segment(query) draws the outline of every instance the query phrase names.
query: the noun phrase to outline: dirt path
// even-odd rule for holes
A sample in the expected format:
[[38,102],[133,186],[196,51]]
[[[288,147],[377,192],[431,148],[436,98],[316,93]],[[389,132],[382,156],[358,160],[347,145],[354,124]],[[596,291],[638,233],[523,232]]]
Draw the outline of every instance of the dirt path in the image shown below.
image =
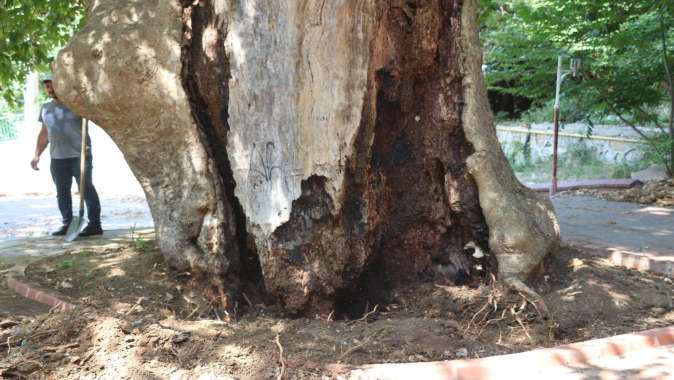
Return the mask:
[[0,274],[0,320],[19,317],[35,317],[49,311],[49,307],[27,299],[19,295],[14,291],[7,287],[6,278],[6,274]]
[[[87,251],[104,248],[111,249],[119,249],[133,241],[129,229],[119,230],[108,231],[101,237],[84,238],[71,242],[65,242],[62,238],[49,236],[45,237],[4,241],[0,241],[0,319],[12,316],[28,316],[33,317],[48,311],[48,307],[19,296],[11,289],[7,287],[7,276],[13,273],[21,275],[26,267],[36,261],[51,257],[60,255],[68,251]],[[154,236],[152,229],[140,229],[134,232],[134,239],[151,240]]]
[[673,287],[670,279],[609,266],[606,261],[580,251],[565,249],[547,265],[546,277],[537,280],[537,289],[546,299],[557,324],[551,338],[549,327],[520,295],[504,292],[487,284],[476,288],[448,286],[439,279],[414,285],[395,294],[387,305],[369,305],[359,320],[333,320],[330,315],[318,315],[314,318],[287,318],[275,304],[241,305],[241,319],[235,324],[221,323],[199,296],[187,291],[181,278],[172,276],[153,246],[127,243],[114,249],[104,245],[70,249],[66,254],[49,257],[30,264],[26,271],[28,281],[54,289],[81,305],[74,312],[39,316],[11,331],[0,331],[0,339],[26,343],[25,347],[16,346],[0,351],[0,372],[25,375],[32,373],[63,379],[78,379],[84,377],[116,377],[194,378],[211,374],[225,374],[234,378],[275,378],[279,372],[277,334],[283,347],[288,378],[307,379],[320,378],[327,364],[338,362],[357,365],[366,363],[436,361],[506,354],[674,324]]

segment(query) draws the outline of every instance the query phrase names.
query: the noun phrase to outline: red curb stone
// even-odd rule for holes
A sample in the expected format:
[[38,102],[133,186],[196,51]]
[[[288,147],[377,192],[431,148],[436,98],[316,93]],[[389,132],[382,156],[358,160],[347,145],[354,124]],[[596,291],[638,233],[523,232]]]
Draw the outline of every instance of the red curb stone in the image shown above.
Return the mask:
[[12,289],[19,294],[24,297],[46,305],[53,309],[64,311],[69,311],[75,308],[74,305],[62,300],[55,296],[21,281],[16,279],[14,276],[8,276],[7,283],[8,287]]
[[384,380],[413,379],[436,380],[479,380],[508,378],[508,373],[517,372],[517,379],[538,379],[546,371],[559,367],[581,366],[603,358],[628,355],[640,350],[674,344],[674,326],[577,343],[557,347],[514,354],[488,357],[481,359],[418,363],[378,364],[359,366],[331,365],[327,367],[336,379],[351,380]]
[[[618,250],[588,242],[565,239],[564,243],[573,248],[585,250],[594,255],[605,258],[613,265],[635,270],[651,272],[671,277],[674,277],[674,260],[671,254],[665,254],[665,257],[658,257],[658,253],[651,252],[649,253],[640,253]],[[653,254],[657,257],[652,257]]]
[[643,271],[647,271],[661,274],[669,276],[674,276],[674,262],[664,259],[651,258],[637,253],[614,251],[609,255],[609,260],[612,264],[625,267],[629,269],[633,269]]
[[[600,179],[596,180],[586,180],[558,181],[557,186],[558,192],[563,191],[581,189],[583,188],[588,189],[599,189],[603,188],[620,189],[626,189],[643,184],[641,181],[629,179]],[[550,181],[545,183],[526,183],[525,185],[531,189],[538,192],[548,192],[551,185]]]

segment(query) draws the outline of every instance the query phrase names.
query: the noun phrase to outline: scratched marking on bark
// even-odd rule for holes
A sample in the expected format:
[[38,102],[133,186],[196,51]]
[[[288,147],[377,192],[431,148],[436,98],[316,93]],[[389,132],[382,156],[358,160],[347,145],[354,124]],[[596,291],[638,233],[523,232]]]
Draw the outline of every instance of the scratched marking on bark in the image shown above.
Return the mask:
[[275,161],[277,156],[275,144],[271,141],[264,144],[264,148],[259,148],[257,144],[253,143],[253,147],[250,154],[249,171],[249,177],[251,180],[253,189],[259,191],[263,190],[261,186],[265,185],[270,186],[272,183],[274,177],[274,173],[285,181],[285,176],[283,168],[279,165],[275,165]]

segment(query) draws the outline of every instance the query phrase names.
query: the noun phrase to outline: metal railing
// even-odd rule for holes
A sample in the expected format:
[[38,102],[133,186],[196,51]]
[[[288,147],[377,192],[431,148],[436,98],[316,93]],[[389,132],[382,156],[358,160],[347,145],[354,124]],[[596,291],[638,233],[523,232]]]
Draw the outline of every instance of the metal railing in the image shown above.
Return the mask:
[[[559,132],[557,136],[582,139],[615,142],[629,143],[634,144],[649,144],[646,140],[634,138],[630,138],[596,135],[590,135],[575,133]],[[529,129],[521,127],[517,127],[497,126],[496,129],[501,132],[508,132],[518,134],[547,135],[554,135],[554,131],[541,130]]]
[[20,114],[0,114],[0,141],[12,140],[17,138],[17,127],[21,120],[23,116]]

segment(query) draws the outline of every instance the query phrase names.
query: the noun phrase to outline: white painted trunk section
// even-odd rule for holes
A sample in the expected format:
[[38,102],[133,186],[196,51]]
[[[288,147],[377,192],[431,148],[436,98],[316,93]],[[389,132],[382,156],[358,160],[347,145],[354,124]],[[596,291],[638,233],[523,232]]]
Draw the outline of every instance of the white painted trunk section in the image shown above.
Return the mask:
[[359,124],[367,78],[368,56],[366,29],[371,20],[364,8],[366,1],[287,1],[271,3],[257,0],[247,2],[229,10],[231,20],[228,28],[226,46],[231,66],[228,153],[237,185],[236,194],[244,209],[249,230],[262,242],[279,226],[288,220],[293,202],[301,195],[301,181],[313,175],[327,177],[326,190],[332,197],[338,213],[340,207],[339,192],[342,187],[344,160],[351,154],[352,142]]

